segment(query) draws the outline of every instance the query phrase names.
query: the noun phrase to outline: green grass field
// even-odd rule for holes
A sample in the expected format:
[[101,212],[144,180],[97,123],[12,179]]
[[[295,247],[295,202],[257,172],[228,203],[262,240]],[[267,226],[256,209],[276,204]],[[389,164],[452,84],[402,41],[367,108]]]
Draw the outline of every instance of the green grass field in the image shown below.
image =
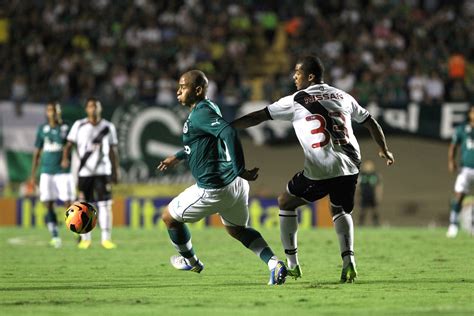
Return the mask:
[[[463,232],[457,239],[449,240],[444,236],[445,229],[375,229],[365,228],[356,230],[356,253],[359,275],[355,284],[339,284],[340,260],[335,232],[331,229],[308,230],[299,232],[300,257],[304,275],[297,281],[290,279],[283,286],[271,287],[266,285],[268,276],[267,267],[248,250],[227,235],[223,229],[193,230],[193,240],[196,251],[206,266],[201,274],[174,270],[168,263],[169,256],[175,254],[165,231],[115,229],[114,238],[120,248],[113,250],[104,250],[98,245],[99,229],[94,230],[94,245],[88,250],[77,250],[72,234],[61,229],[64,245],[60,250],[47,247],[48,232],[44,229],[1,228],[0,236],[0,315],[115,315],[236,315],[302,315],[306,314],[385,315],[389,314],[410,315],[474,315],[474,239]],[[278,255],[282,256],[278,230],[261,231]]]

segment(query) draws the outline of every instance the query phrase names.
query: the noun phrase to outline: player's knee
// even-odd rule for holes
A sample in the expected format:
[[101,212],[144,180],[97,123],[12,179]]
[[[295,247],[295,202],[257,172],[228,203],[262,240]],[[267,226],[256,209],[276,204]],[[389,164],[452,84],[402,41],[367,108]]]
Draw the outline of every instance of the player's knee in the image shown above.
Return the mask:
[[292,208],[290,204],[290,199],[284,194],[280,194],[277,199],[278,201],[279,209],[284,210],[289,210]]
[[162,220],[165,224],[168,227],[172,227],[175,223],[176,222],[174,218],[171,215],[169,211],[168,207],[166,207],[162,214]]
[[334,217],[340,214],[344,213],[344,208],[341,206],[339,206],[331,204],[331,212],[333,217]]

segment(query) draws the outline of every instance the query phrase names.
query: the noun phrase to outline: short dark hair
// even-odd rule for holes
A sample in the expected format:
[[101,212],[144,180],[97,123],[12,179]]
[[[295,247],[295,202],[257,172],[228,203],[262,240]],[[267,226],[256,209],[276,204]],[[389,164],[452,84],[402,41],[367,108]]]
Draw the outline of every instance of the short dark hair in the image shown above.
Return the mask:
[[320,58],[314,55],[308,55],[299,59],[297,63],[301,64],[301,68],[304,74],[306,75],[313,74],[315,77],[315,81],[320,82],[323,80],[324,72],[324,66]]
[[84,103],[84,107],[87,107],[87,105],[89,102],[100,103],[98,104],[102,103],[95,97],[88,97],[86,100],[85,105]]
[[196,70],[191,70],[186,73],[184,73],[188,76],[195,87],[200,86],[204,89],[207,89],[208,85],[208,80],[204,72],[194,69]]

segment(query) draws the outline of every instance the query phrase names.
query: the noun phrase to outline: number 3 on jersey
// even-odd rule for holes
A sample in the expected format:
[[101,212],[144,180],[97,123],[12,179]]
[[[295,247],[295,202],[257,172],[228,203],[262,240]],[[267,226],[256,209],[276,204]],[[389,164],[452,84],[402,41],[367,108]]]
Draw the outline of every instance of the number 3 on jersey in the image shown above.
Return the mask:
[[345,126],[345,119],[343,115],[339,112],[329,112],[329,117],[331,118],[330,127],[332,127],[333,134],[330,134],[327,128],[327,124],[326,120],[322,115],[318,114],[311,115],[306,117],[306,121],[313,121],[315,120],[319,122],[319,127],[311,130],[311,134],[315,135],[318,134],[322,134],[323,137],[321,141],[312,144],[312,148],[320,148],[326,146],[330,141],[332,135],[334,143],[338,145],[343,145],[348,143],[347,129]]

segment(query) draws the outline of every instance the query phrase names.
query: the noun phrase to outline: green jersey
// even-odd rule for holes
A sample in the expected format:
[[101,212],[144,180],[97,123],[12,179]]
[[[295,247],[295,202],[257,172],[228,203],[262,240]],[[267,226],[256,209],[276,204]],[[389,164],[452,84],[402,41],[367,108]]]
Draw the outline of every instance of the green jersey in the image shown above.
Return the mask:
[[207,189],[221,188],[232,182],[244,169],[244,160],[242,148],[235,129],[227,122],[222,118],[220,110],[216,104],[207,99],[201,101],[193,108],[183,126],[183,141],[184,149],[176,154],[177,159],[187,158],[190,169],[199,187]]
[[70,127],[66,124],[57,125],[54,129],[48,123],[41,125],[38,129],[35,143],[35,147],[42,150],[40,166],[40,173],[52,174],[65,173],[70,172],[70,168],[65,169],[61,167],[61,163],[64,143],[66,143],[66,137]]
[[474,168],[474,131],[472,127],[468,124],[464,124],[457,127],[455,132],[452,138],[452,144],[461,145],[461,166],[465,167]]

